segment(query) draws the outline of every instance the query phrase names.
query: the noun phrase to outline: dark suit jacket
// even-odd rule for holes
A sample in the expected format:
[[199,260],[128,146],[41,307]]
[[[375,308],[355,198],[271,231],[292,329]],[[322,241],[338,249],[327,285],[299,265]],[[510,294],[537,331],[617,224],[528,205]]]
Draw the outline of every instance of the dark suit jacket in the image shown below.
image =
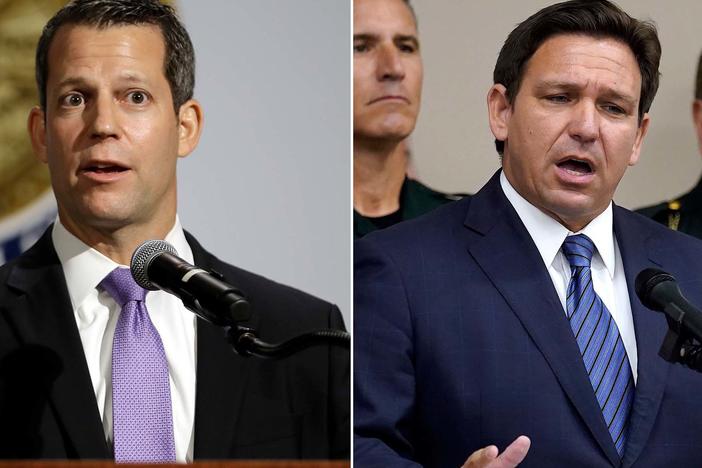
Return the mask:
[[[112,454],[106,443],[96,401],[61,266],[53,247],[49,230],[28,252],[0,268],[0,458],[111,458]],[[349,456],[349,359],[347,350],[322,346],[314,347],[279,361],[240,357],[232,351],[221,329],[198,319],[194,458],[200,459],[243,458],[333,458]],[[252,321],[262,340],[276,342],[301,332],[319,328],[343,328],[343,321],[336,307],[306,294],[221,262],[202,248],[191,236],[187,235],[197,266],[218,270],[249,299],[254,317]]]
[[[439,208],[426,216],[371,235],[356,243],[354,326],[355,354],[355,463],[363,467],[411,466],[413,461],[429,466],[460,466],[474,450],[495,443],[501,451],[521,433],[530,436],[532,445],[522,467],[605,467],[622,465],[604,422],[578,348],[553,284],[533,241],[501,190],[498,173],[477,195]],[[623,466],[679,467],[702,466],[702,375],[679,365],[671,365],[656,355],[668,327],[662,314],[644,308],[633,290],[637,273],[648,266],[664,269],[678,278],[682,291],[693,303],[702,304],[702,243],[619,207],[614,206],[614,230],[622,256],[631,303],[638,353],[638,378]]]

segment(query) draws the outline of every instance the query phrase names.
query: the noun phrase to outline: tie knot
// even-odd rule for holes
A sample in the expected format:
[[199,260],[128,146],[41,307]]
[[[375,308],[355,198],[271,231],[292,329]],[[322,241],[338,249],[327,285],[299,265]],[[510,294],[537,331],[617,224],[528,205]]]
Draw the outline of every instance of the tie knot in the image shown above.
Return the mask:
[[138,285],[133,278],[130,270],[126,268],[115,268],[101,281],[100,286],[107,291],[114,300],[122,307],[127,303],[131,301],[144,301],[147,291]]
[[567,258],[571,267],[590,267],[591,262],[595,249],[594,244],[590,238],[583,234],[568,236],[565,240],[562,247],[563,252]]

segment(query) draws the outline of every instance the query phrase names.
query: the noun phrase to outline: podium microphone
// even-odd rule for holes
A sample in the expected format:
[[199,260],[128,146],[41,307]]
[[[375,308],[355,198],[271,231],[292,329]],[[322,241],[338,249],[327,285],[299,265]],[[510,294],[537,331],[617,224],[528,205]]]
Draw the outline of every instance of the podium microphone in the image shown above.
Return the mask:
[[140,245],[135,251],[131,260],[131,272],[137,284],[148,290],[163,290],[180,298],[186,307],[202,318],[218,326],[233,326],[250,318],[249,304],[240,291],[223,281],[222,277],[216,273],[203,270],[178,257],[175,248],[169,243],[159,240],[149,240]]
[[311,331],[291,338],[284,342],[271,344],[261,340],[256,335],[256,331],[243,325],[251,316],[248,303],[240,291],[225,282],[221,275],[213,271],[206,271],[190,264],[178,256],[173,246],[163,240],[149,240],[140,245],[135,251],[131,260],[131,273],[138,285],[149,290],[163,290],[180,298],[186,307],[200,317],[214,324],[225,328],[227,338],[236,352],[243,356],[256,356],[266,358],[282,358],[316,344],[333,344],[350,348],[350,335],[342,330],[326,329]]
[[668,325],[668,329],[658,354],[668,362],[680,363],[698,372],[702,372],[702,322],[702,312],[688,301],[683,295],[674,277],[670,274],[658,269],[648,268],[638,274],[635,281],[635,290],[643,305],[654,310],[664,312]]
[[683,295],[674,277],[670,274],[659,269],[649,268],[638,273],[635,282],[635,290],[642,303],[648,308],[665,313],[672,320],[691,334],[702,343],[702,312],[688,301]]

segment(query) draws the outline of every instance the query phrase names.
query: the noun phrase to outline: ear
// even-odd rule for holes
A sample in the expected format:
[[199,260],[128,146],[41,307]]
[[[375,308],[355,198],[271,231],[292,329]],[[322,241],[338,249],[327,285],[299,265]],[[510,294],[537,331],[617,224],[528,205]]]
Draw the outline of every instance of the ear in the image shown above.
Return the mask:
[[639,126],[637,130],[637,134],[629,161],[628,165],[631,166],[635,165],[639,159],[643,141],[646,134],[647,134],[648,128],[650,124],[650,117],[648,113],[645,113]]
[[702,152],[702,100],[698,99],[694,99],[692,106],[692,110],[693,124],[697,135],[698,143],[698,147],[701,154]]
[[191,153],[195,148],[199,141],[202,129],[203,121],[203,113],[202,108],[198,101],[191,99],[186,102],[180,107],[178,115],[178,136],[179,140],[178,147],[178,157],[185,157]]
[[506,141],[508,137],[508,126],[512,108],[509,100],[507,96],[507,91],[504,85],[500,84],[495,84],[490,89],[487,96],[489,123],[492,133],[497,140]]
[[36,106],[31,109],[28,117],[27,128],[34,153],[38,160],[47,164],[46,133],[45,114],[40,107]]

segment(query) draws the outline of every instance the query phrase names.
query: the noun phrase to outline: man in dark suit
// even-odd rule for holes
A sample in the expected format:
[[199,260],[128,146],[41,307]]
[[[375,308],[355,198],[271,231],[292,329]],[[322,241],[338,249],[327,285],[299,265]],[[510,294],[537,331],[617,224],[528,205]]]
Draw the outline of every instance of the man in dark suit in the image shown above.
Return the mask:
[[221,273],[226,280],[241,289],[252,306],[251,324],[264,340],[280,341],[310,329],[344,327],[336,306],[219,261],[183,231],[176,213],[176,160],[189,154],[199,142],[203,113],[193,95],[194,55],[190,38],[172,9],[155,0],[77,0],[61,10],[47,23],[37,48],[37,81],[41,105],[31,111],[28,125],[35,155],[48,164],[59,213],[57,221],[28,252],[0,268],[0,458],[113,458],[117,461],[182,461],[223,458],[341,458],[349,455],[349,352],[320,345],[281,361],[264,361],[235,355],[221,329],[194,317],[176,297],[161,291],[147,292],[137,286],[125,268],[135,248],[148,238],[170,241],[184,260]]
[[650,120],[648,112],[657,88],[660,46],[654,26],[634,19],[610,2],[576,0],[546,7],[514,28],[500,52],[488,98],[489,120],[503,166],[477,194],[400,226],[367,236],[355,245],[355,462],[363,466],[419,466],[513,467],[517,465],[541,467],[695,466],[700,463],[702,407],[697,396],[702,389],[702,378],[691,370],[665,362],[657,354],[668,327],[663,316],[644,307],[634,292],[635,277],[643,268],[656,267],[673,273],[692,302],[702,303],[698,265],[702,258],[702,244],[612,204],[612,196],[628,165],[636,163]]

